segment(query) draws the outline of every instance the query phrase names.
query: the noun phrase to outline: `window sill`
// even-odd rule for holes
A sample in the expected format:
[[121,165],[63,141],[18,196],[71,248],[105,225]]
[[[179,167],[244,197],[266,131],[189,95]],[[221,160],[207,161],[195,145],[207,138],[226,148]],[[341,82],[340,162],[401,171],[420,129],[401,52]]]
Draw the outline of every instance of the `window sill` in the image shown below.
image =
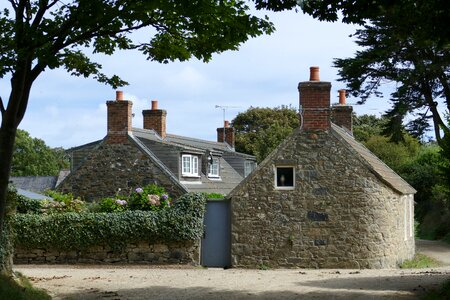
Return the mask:
[[210,175],[208,175],[208,179],[211,180],[216,181],[220,181],[222,180],[220,176]]
[[275,186],[275,190],[283,190],[281,191],[286,190],[295,190],[295,187],[293,186],[285,187],[281,187]]
[[198,175],[186,174],[182,174],[182,177],[193,178],[200,178],[202,177]]

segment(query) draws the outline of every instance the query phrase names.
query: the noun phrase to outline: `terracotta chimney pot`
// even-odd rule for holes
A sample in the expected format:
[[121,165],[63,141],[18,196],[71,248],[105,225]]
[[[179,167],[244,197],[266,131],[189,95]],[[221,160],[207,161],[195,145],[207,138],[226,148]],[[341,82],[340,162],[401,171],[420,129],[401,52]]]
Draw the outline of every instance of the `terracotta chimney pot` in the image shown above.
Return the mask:
[[123,91],[117,90],[116,93],[116,101],[122,101],[123,99]]
[[340,89],[342,90],[338,90],[339,94],[339,104],[342,105],[346,105],[346,90],[344,89]]
[[224,123],[224,128],[228,128],[229,126],[229,121],[225,120]]
[[320,81],[319,71],[319,67],[315,66],[311,66],[313,67],[310,67],[310,79],[308,80],[313,81]]
[[154,110],[157,110],[158,108],[158,101],[156,100],[152,100],[151,102],[152,108],[150,109]]

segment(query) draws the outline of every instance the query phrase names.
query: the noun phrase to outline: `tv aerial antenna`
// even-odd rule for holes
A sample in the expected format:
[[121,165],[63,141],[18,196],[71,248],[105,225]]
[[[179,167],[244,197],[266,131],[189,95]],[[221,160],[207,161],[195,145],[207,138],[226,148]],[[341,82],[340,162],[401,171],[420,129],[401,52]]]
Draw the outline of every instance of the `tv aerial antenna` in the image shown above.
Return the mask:
[[222,109],[223,113],[223,122],[225,122],[226,118],[226,111],[227,109],[236,108],[242,108],[239,106],[229,106],[215,105],[215,109],[216,108]]

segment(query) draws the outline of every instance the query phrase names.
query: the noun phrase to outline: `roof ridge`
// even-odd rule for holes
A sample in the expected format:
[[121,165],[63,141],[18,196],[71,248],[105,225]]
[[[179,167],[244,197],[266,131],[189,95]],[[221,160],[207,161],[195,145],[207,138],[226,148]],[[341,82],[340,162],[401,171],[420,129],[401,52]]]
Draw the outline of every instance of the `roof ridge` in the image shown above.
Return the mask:
[[[381,180],[395,190],[403,194],[413,193],[417,192],[412,186],[377,156],[371,151],[363,144],[355,139],[354,136],[337,125],[332,123],[331,129],[339,135],[346,143],[350,147],[355,151],[358,155],[368,166],[375,174]],[[402,189],[394,184],[387,179],[390,178],[395,179],[391,177],[386,178],[380,172],[366,157],[356,149],[353,146],[346,138],[350,138],[355,144],[365,150],[365,152],[369,155],[390,172],[395,178],[400,180],[402,185],[404,185],[407,189],[406,193],[404,188]]]

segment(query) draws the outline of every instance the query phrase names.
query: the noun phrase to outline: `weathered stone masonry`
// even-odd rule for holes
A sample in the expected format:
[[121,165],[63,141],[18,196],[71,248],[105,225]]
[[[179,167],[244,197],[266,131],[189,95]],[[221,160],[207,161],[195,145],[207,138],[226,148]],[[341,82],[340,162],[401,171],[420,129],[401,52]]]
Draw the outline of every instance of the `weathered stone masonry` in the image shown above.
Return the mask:
[[143,242],[130,244],[124,249],[120,251],[114,251],[107,246],[97,246],[91,247],[83,251],[61,251],[53,249],[32,249],[16,248],[14,255],[14,264],[70,264],[74,263],[97,264],[125,263],[134,264],[192,264],[197,265],[199,262],[199,242],[190,242],[154,243]]
[[86,200],[91,200],[113,196],[121,189],[121,193],[127,194],[133,189],[139,186],[144,186],[148,184],[155,183],[164,187],[174,197],[180,196],[184,193],[152,160],[135,145],[131,141],[126,144],[112,144],[102,143],[95,151],[91,151],[90,155],[84,163],[79,168],[76,172],[72,172],[61,184],[58,189],[65,193],[69,192]]
[[[404,219],[399,217],[404,215],[404,203],[401,196],[380,182],[356,156],[330,131],[311,133],[296,131],[273,153],[260,166],[257,171],[248,177],[232,198],[232,264],[237,267],[256,267],[262,265],[273,267],[338,268],[369,268],[394,267],[400,262],[414,254],[414,238],[404,241]],[[284,162],[295,163],[295,190],[276,190],[273,185],[275,164]]]
[[[351,108],[345,105],[345,91],[340,91],[340,104],[330,108],[331,83],[319,81],[319,67],[311,67],[310,80],[299,84],[301,127],[296,130],[261,163],[256,170],[231,192],[232,232],[232,265],[238,267],[257,267],[263,265],[274,267],[335,268],[380,268],[393,267],[414,255],[413,214],[413,195],[416,191],[352,137]],[[330,118],[334,119],[335,124],[330,123]],[[278,167],[282,175],[277,175]]]

